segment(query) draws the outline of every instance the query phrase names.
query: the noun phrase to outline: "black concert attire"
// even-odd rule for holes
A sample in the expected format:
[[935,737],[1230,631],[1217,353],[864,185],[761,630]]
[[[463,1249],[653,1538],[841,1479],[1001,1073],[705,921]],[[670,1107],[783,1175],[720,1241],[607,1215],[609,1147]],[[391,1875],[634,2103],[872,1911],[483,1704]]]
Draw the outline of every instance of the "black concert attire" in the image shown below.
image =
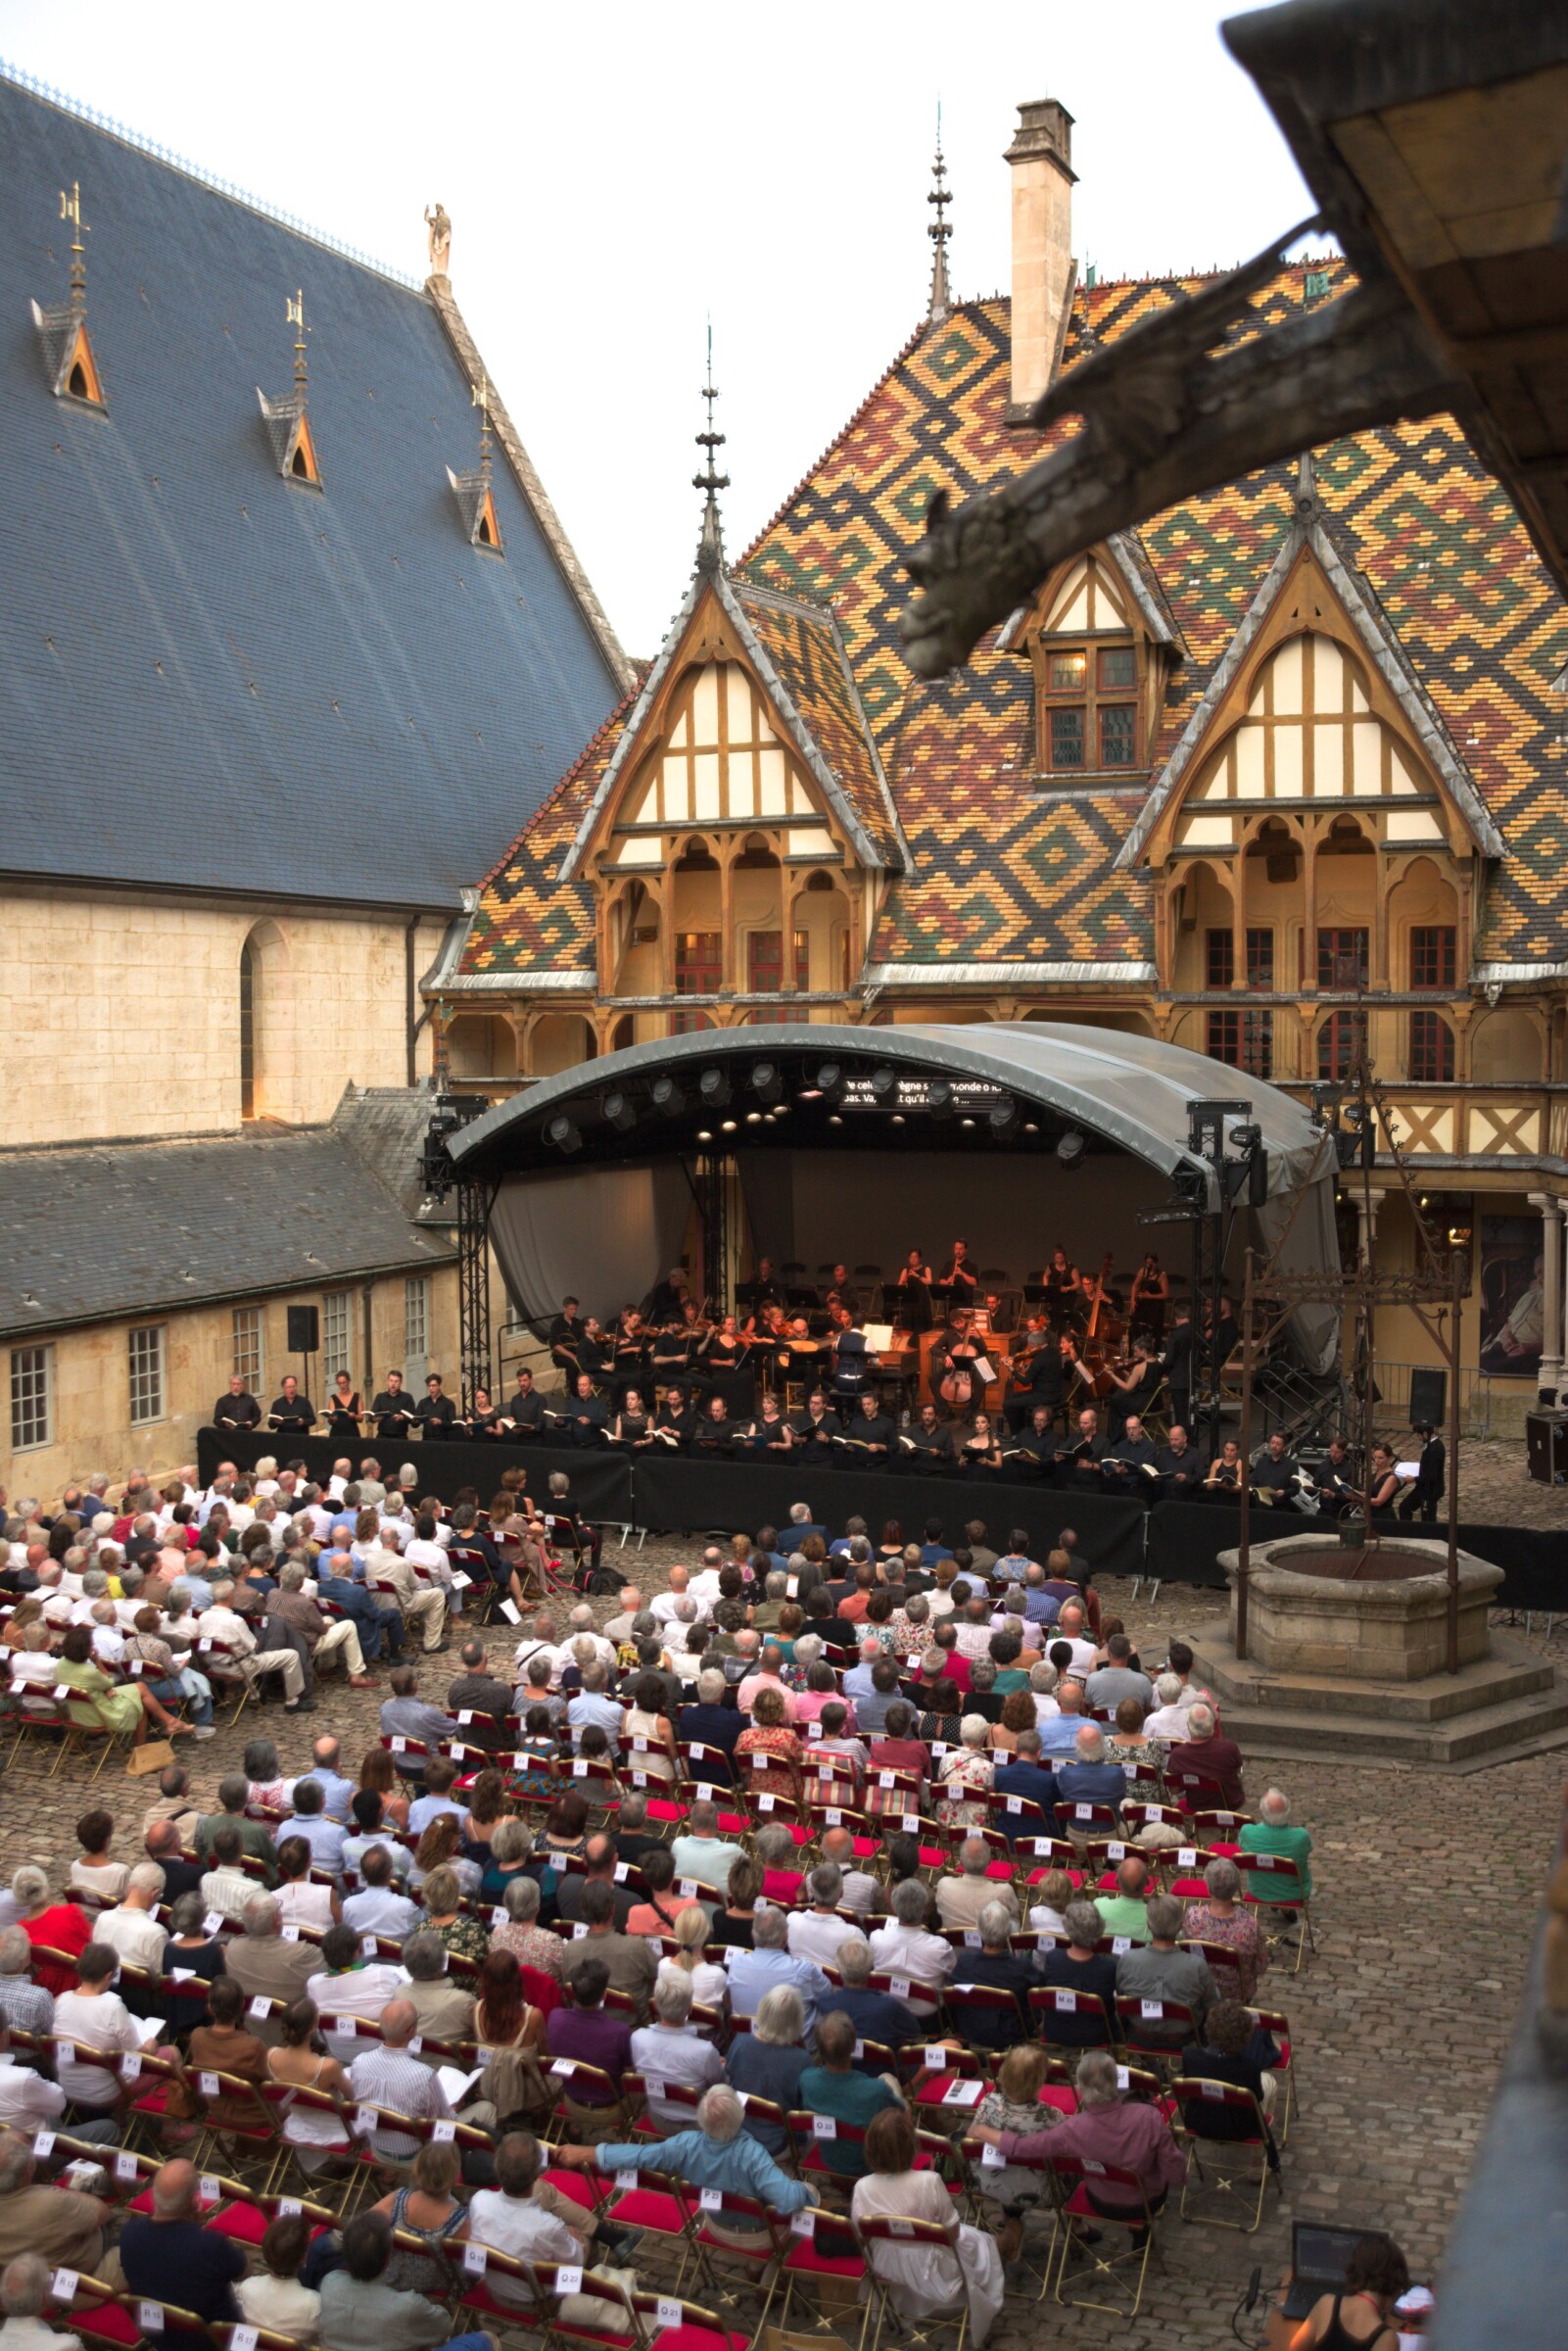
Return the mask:
[[1417,1476],[1410,1491],[1398,1505],[1399,1515],[1407,1521],[1417,1516],[1428,1523],[1435,1520],[1446,1491],[1446,1449],[1443,1439],[1435,1435],[1424,1442],[1418,1460]]
[[553,1319],[548,1333],[552,1361],[573,1377],[580,1368],[592,1368],[590,1365],[581,1360],[580,1350],[585,1328],[581,1318],[562,1313]]
[[1131,1442],[1124,1435],[1108,1449],[1102,1463],[1103,1475],[1108,1489],[1133,1493],[1148,1491],[1151,1496],[1158,1491],[1158,1450],[1146,1436]]
[[371,1405],[371,1415],[375,1421],[377,1437],[384,1441],[401,1442],[406,1438],[413,1419],[413,1401],[404,1390],[384,1391],[377,1394]]
[[212,1419],[213,1426],[248,1430],[258,1426],[261,1418],[261,1408],[256,1397],[247,1390],[236,1396],[226,1392],[214,1405]]
[[519,1389],[508,1400],[503,1416],[514,1424],[510,1434],[518,1438],[538,1434],[542,1427],[546,1408],[544,1400],[537,1390],[531,1388],[527,1393]]
[[456,1405],[451,1398],[444,1394],[433,1397],[427,1394],[414,1404],[412,1416],[420,1425],[423,1438],[427,1441],[445,1441],[452,1436],[458,1416]]
[[690,1333],[678,1321],[674,1326],[656,1330],[651,1341],[649,1357],[650,1375],[655,1384],[676,1379],[684,1381],[688,1373],[690,1349]]
[[961,1443],[956,1450],[956,1457],[960,1465],[968,1472],[989,1474],[994,1470],[991,1456],[998,1451],[998,1436],[994,1428],[988,1436],[972,1435]]
[[629,1450],[646,1450],[653,1441],[653,1421],[646,1413],[628,1413],[623,1410],[618,1416],[620,1432],[618,1438],[613,1430],[608,1431],[608,1442],[618,1443]]
[[899,1437],[899,1450],[913,1470],[927,1474],[950,1473],[954,1465],[953,1446],[950,1426],[940,1422],[929,1428],[917,1420]]
[[858,1294],[853,1285],[847,1281],[841,1285],[831,1285],[824,1294],[824,1303],[831,1306],[835,1304],[842,1307],[852,1318],[860,1312],[860,1303]]
[[689,1292],[686,1284],[675,1285],[667,1278],[655,1285],[649,1302],[648,1319],[654,1324],[679,1321]]
[[759,1459],[782,1461],[794,1451],[790,1424],[781,1415],[770,1421],[760,1415],[753,1423],[745,1449]]
[[841,1424],[836,1415],[828,1410],[820,1418],[814,1418],[808,1411],[793,1422],[798,1442],[797,1450],[803,1462],[823,1466],[834,1460],[833,1441],[843,1433]]
[[316,1417],[315,1409],[308,1397],[298,1394],[292,1403],[281,1394],[269,1407],[268,1427],[278,1434],[307,1434],[313,1426]]
[[1252,1481],[1255,1499],[1265,1507],[1286,1508],[1293,1507],[1299,1490],[1295,1482],[1301,1465],[1287,1451],[1276,1461],[1266,1448],[1253,1459]]
[[833,1360],[832,1385],[835,1396],[856,1399],[865,1392],[871,1376],[865,1333],[860,1329],[846,1328],[838,1332],[833,1342]]
[[608,1408],[596,1397],[591,1395],[587,1400],[575,1397],[566,1401],[563,1415],[566,1424],[563,1434],[567,1443],[578,1448],[598,1449],[603,1446],[610,1418]]
[[964,1305],[972,1302],[978,1285],[978,1271],[966,1251],[962,1257],[956,1257],[946,1271],[938,1278],[938,1285],[947,1290],[954,1304]]
[[360,1438],[361,1399],[356,1391],[344,1400],[335,1391],[328,1399],[324,1409],[329,1438],[340,1444],[357,1444]]
[[678,1410],[672,1410],[667,1404],[658,1411],[656,1428],[667,1450],[689,1451],[695,1429],[697,1416],[690,1407],[685,1405]]
[[1118,1438],[1127,1418],[1135,1415],[1142,1418],[1161,1384],[1162,1375],[1158,1362],[1146,1360],[1132,1385],[1124,1389],[1114,1387],[1107,1401],[1107,1408]]
[[898,1434],[895,1422],[886,1415],[879,1411],[870,1415],[858,1412],[845,1424],[836,1450],[841,1464],[848,1466],[875,1466],[884,1463],[890,1456]]
[[1043,1276],[1043,1283],[1054,1319],[1059,1325],[1080,1324],[1084,1318],[1084,1302],[1077,1268],[1070,1266],[1061,1269],[1047,1267]]
[[1002,1447],[1004,1465],[1013,1463],[1012,1474],[1045,1478],[1052,1474],[1059,1451],[1056,1435],[1048,1420],[1043,1429],[1035,1427],[1031,1421],[1030,1425],[1017,1431],[1011,1443]]
[[1210,1472],[1205,1481],[1205,1491],[1209,1493],[1238,1493],[1246,1467],[1239,1460],[1232,1463],[1226,1463],[1221,1457],[1212,1463]]
[[486,1442],[499,1441],[508,1433],[500,1425],[502,1416],[499,1409],[493,1406],[483,1413],[476,1411],[471,1414],[467,1425],[468,1432],[473,1441]]
[[902,1270],[894,1286],[897,1291],[896,1313],[893,1318],[898,1324],[912,1332],[921,1332],[930,1328],[932,1318],[930,1284],[924,1271],[918,1273],[907,1268]]
[[1100,1465],[1108,1449],[1099,1438],[1070,1437],[1057,1458],[1069,1474],[1070,1482],[1080,1487],[1100,1488],[1103,1483]]
[[[932,1387],[950,1411],[961,1414],[977,1406],[981,1400],[984,1386],[974,1369],[984,1351],[981,1340],[972,1333],[961,1334],[950,1323],[939,1334],[931,1349],[930,1377]],[[950,1371],[957,1376],[956,1393],[950,1397],[943,1395],[942,1382]],[[964,1389],[964,1376],[968,1374],[968,1394]]]
[[1161,1361],[1169,1393],[1172,1425],[1188,1426],[1191,1407],[1194,1338],[1193,1324],[1188,1320],[1177,1324],[1171,1332]]
[[1360,1499],[1360,1491],[1350,1457],[1338,1464],[1326,1457],[1315,1475],[1322,1506],[1336,1510]]
[[1171,1499],[1189,1496],[1200,1487],[1208,1466],[1207,1459],[1200,1450],[1189,1444],[1179,1455],[1168,1443],[1157,1454],[1157,1463],[1160,1473],[1162,1494]]
[[704,1414],[697,1422],[690,1440],[689,1450],[693,1457],[710,1461],[731,1458],[736,1439],[742,1436],[749,1423],[733,1420],[727,1415],[720,1417]]
[[1059,1343],[1052,1332],[1031,1334],[1023,1350],[1013,1358],[1011,1391],[1004,1410],[1010,1427],[1016,1431],[1031,1420],[1035,1409],[1043,1406],[1053,1416],[1060,1408],[1063,1396],[1063,1362]]

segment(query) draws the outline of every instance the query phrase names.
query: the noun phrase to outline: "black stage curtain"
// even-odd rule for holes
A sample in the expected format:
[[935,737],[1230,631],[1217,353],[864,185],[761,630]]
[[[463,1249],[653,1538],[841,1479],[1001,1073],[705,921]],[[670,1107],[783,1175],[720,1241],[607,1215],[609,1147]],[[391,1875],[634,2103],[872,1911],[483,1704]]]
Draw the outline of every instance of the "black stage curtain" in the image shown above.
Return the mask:
[[[469,1442],[387,1442],[367,1440],[346,1450],[356,1470],[367,1456],[379,1462],[385,1482],[394,1483],[404,1461],[414,1463],[420,1476],[414,1494],[433,1493],[448,1502],[466,1486],[475,1488],[482,1508],[487,1507],[505,1469],[516,1465],[527,1469],[529,1494],[538,1505],[547,1505],[549,1473],[562,1469],[570,1480],[570,1503],[586,1519],[634,1524],[631,1459],[615,1450],[584,1450]],[[323,1485],[346,1449],[325,1437],[287,1438],[257,1432],[247,1434],[208,1427],[198,1433],[198,1469],[204,1485],[210,1483],[219,1460],[250,1470],[259,1459],[270,1455],[282,1464],[303,1460],[312,1478]]]
[[995,1548],[1004,1548],[1010,1527],[1026,1527],[1035,1556],[1043,1558],[1065,1525],[1076,1528],[1084,1556],[1103,1573],[1136,1574],[1143,1565],[1145,1512],[1136,1502],[987,1477],[941,1478],[883,1471],[694,1461],[664,1454],[640,1458],[634,1474],[640,1524],[665,1529],[753,1528],[768,1521],[785,1530],[790,1504],[804,1500],[835,1536],[850,1513],[865,1517],[874,1542],[887,1519],[897,1519],[907,1540],[919,1541],[927,1518],[941,1520],[951,1547],[970,1518],[984,1520]]
[[[1150,1514],[1145,1573],[1158,1579],[1223,1588],[1226,1580],[1218,1561],[1218,1553],[1237,1546],[1239,1531],[1239,1507],[1181,1500],[1160,1504]],[[1251,1514],[1254,1542],[1321,1529],[1326,1544],[1335,1541],[1332,1525],[1292,1511],[1276,1511],[1255,1507]]]

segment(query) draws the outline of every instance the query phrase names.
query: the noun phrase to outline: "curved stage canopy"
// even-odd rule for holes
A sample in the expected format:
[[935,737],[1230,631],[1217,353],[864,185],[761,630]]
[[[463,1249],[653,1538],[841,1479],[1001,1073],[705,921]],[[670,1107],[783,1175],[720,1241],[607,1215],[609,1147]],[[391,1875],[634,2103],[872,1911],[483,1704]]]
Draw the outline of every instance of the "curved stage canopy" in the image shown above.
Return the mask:
[[[971,1163],[932,1192],[927,1226],[950,1206],[956,1179],[984,1261],[988,1195],[1012,1195],[1014,1231],[1025,1212],[1034,1264],[1048,1257],[1063,1202],[1078,1202],[1080,1260],[1090,1253],[1083,1210],[1097,1203],[1123,1259],[1181,1231],[1179,1226],[1135,1229],[1136,1211],[1168,1202],[1170,1180],[1185,1171],[1218,1206],[1213,1176],[1188,1145],[1189,1105],[1199,1100],[1243,1102],[1268,1155],[1268,1191],[1253,1238],[1270,1248],[1295,1213],[1286,1256],[1291,1270],[1339,1268],[1333,1210],[1335,1164],[1304,1107],[1273,1085],[1163,1041],[1096,1028],[1035,1023],[866,1029],[799,1024],[707,1031],[635,1046],[546,1080],[492,1109],[451,1137],[450,1151],[463,1178],[500,1185],[491,1233],[513,1294],[533,1312],[554,1307],[562,1269],[586,1261],[614,1298],[641,1296],[678,1251],[691,1196],[688,1161],[733,1153],[759,1248],[781,1257],[806,1247],[795,1210],[769,1212],[787,1176],[780,1156],[811,1171],[813,1200],[835,1189],[826,1153],[875,1153],[882,1202],[878,1256],[902,1258],[902,1234],[886,1231],[889,1209],[913,1221],[938,1154]],[[1318,1369],[1332,1362],[1338,1324],[1329,1310],[1305,1310],[1296,1319],[1297,1350]],[[830,1257],[854,1246],[827,1239],[831,1217],[809,1226]],[[636,1187],[604,1180],[613,1167],[641,1172]],[[564,1252],[542,1244],[578,1226]],[[593,1312],[607,1304],[577,1275]],[[837,1187],[849,1199],[855,1179],[844,1165]],[[923,1244],[932,1250],[951,1237],[944,1229]]]

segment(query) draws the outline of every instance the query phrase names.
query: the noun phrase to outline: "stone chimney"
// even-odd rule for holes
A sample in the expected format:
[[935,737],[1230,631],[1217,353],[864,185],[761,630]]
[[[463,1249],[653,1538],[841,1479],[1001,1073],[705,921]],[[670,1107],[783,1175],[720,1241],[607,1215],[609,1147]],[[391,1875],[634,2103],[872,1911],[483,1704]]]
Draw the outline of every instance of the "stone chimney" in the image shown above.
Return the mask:
[[1057,101],[1048,99],[1021,105],[1019,128],[1006,155],[1012,175],[1011,415],[1022,414],[1049,386],[1058,364],[1072,288],[1071,222],[1070,114]]

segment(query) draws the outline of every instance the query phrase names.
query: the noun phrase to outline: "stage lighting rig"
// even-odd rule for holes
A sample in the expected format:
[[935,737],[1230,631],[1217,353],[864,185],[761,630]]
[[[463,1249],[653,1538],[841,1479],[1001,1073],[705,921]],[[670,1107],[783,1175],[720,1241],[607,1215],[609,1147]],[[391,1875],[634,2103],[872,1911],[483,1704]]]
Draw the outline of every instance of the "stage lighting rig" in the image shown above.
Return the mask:
[[607,1125],[620,1133],[627,1133],[634,1129],[637,1122],[636,1111],[628,1095],[621,1088],[612,1088],[602,1096],[599,1105],[601,1114]]
[[872,1073],[868,1081],[869,1090],[877,1107],[884,1107],[891,1104],[896,1098],[897,1078],[895,1072],[886,1065],[879,1065]]
[[930,1082],[927,1089],[926,1108],[927,1115],[934,1120],[947,1121],[953,1116],[955,1105],[954,1087],[950,1081],[943,1080],[935,1080]]
[[711,1066],[701,1072],[698,1082],[698,1091],[703,1111],[711,1111],[725,1108],[731,1100],[731,1084],[727,1072],[721,1066]]
[[828,1061],[818,1066],[815,1078],[815,1090],[822,1098],[834,1105],[842,1098],[846,1081],[842,1066],[835,1061]]
[[988,1123],[991,1132],[999,1139],[1005,1139],[1019,1132],[1021,1123],[1018,1103],[1010,1096],[992,1105],[988,1115]]
[[684,1090],[672,1075],[662,1074],[653,1080],[649,1089],[649,1096],[653,1108],[658,1115],[665,1118],[677,1118],[684,1112],[686,1101]]
[[563,1112],[548,1120],[545,1128],[545,1139],[565,1156],[572,1156],[582,1148],[582,1135],[571,1118]]
[[1064,1170],[1070,1172],[1080,1165],[1086,1151],[1086,1140],[1082,1133],[1075,1129],[1069,1129],[1059,1140],[1056,1146],[1056,1157]]
[[749,1081],[751,1090],[764,1104],[775,1105],[781,1100],[784,1090],[784,1079],[778,1064],[765,1059],[752,1066]]

